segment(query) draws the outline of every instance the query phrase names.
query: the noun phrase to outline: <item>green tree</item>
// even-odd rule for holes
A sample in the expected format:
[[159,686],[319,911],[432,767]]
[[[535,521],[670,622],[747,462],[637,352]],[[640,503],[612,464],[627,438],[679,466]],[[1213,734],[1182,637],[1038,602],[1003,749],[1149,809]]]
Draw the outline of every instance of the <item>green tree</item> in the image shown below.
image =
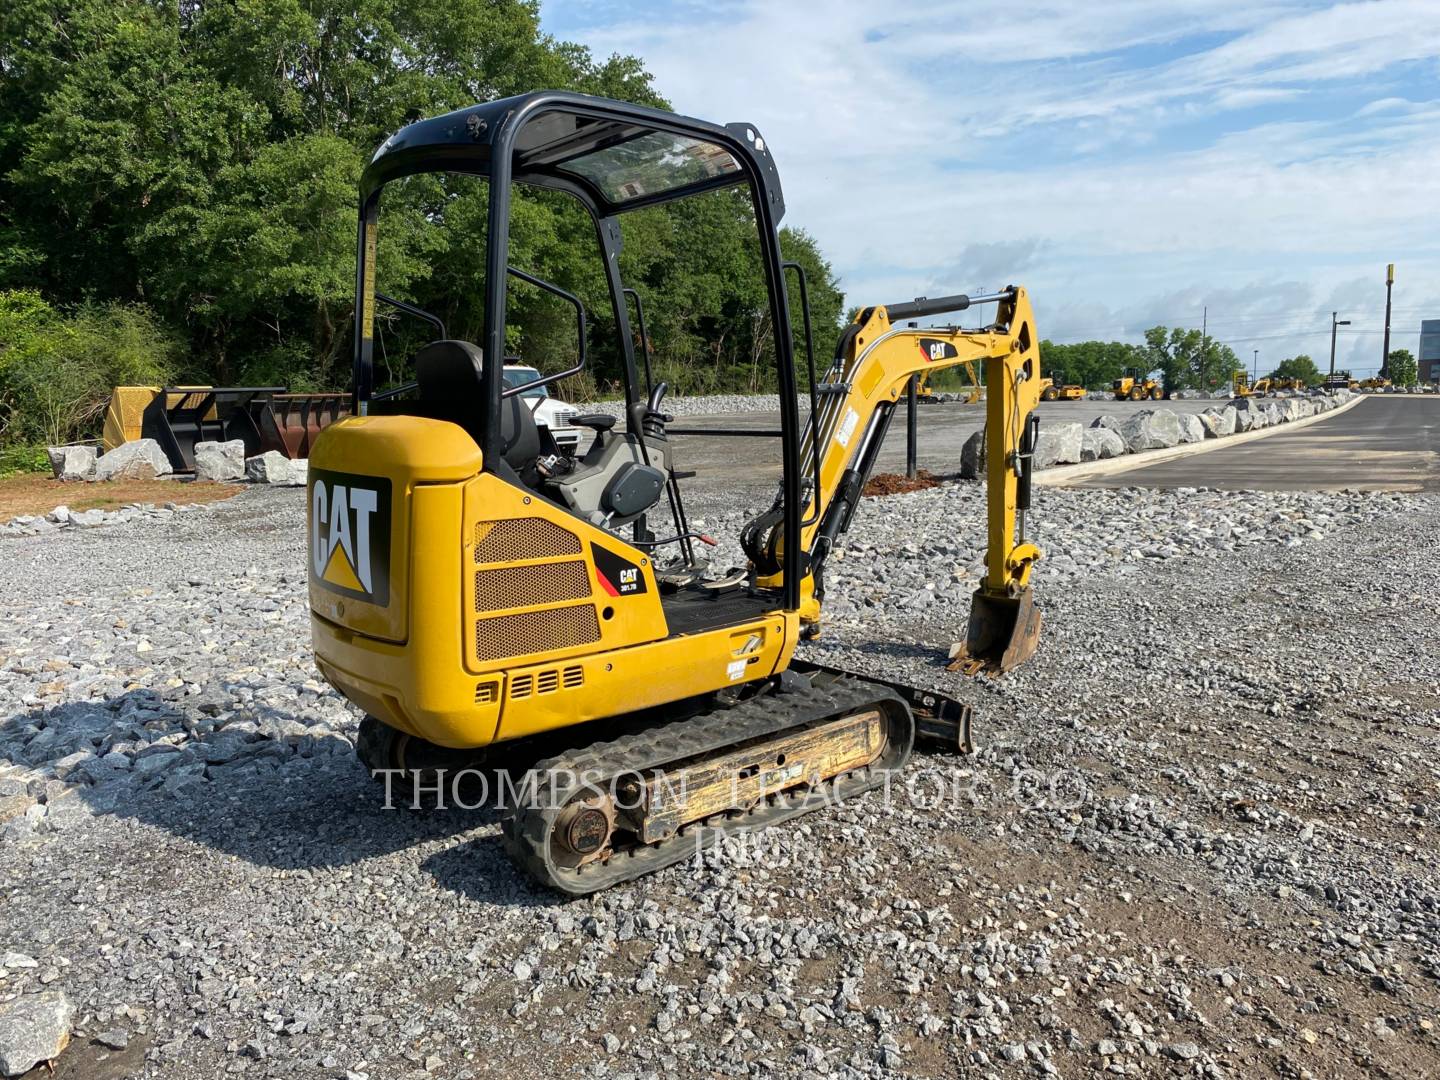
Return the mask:
[[114,385],[166,382],[175,358],[177,342],[146,307],[139,305],[85,303],[69,311],[56,310],[33,290],[0,291],[0,442],[22,445],[59,444],[79,439],[99,424]]
[[[355,180],[379,141],[413,119],[538,87],[561,87],[665,108],[638,58],[601,58],[540,32],[537,0],[237,0],[233,3],[160,5],[148,0],[10,0],[0,14],[0,249],[0,288],[33,288],[60,311],[87,302],[147,305],[185,346],[178,376],[216,382],[287,382],[300,388],[343,385],[351,340]],[[649,221],[626,221],[625,271],[654,307],[654,347],[672,364],[707,362],[706,379],[731,386],[756,382],[769,330],[748,212],[733,198],[660,209]],[[384,290],[441,314],[453,332],[479,338],[484,185],[428,176],[387,193],[380,240]],[[516,199],[511,248],[519,265],[581,296],[590,310],[595,373],[605,382],[618,373],[613,323],[590,222],[560,196]],[[544,298],[517,291],[512,346],[546,355],[574,349],[571,315]],[[810,236],[787,229],[781,235],[786,255],[806,265],[821,354],[842,305],[835,277]],[[396,320],[383,324],[396,376],[415,333]],[[630,233],[654,241],[645,257],[631,251]]]
[[1404,348],[1391,351],[1388,356],[1388,372],[1390,380],[1394,385],[1409,387],[1415,385],[1418,380],[1418,365],[1412,353]]
[[1166,390],[1193,388],[1213,390],[1228,384],[1239,366],[1238,359],[1231,348],[1202,333],[1200,329],[1171,328],[1156,326],[1146,331],[1142,367],[1149,372],[1160,371]]
[[1311,358],[1304,353],[1283,361],[1270,372],[1271,378],[1288,378],[1297,379],[1312,387],[1320,385],[1323,381],[1323,376]]
[[1069,344],[1057,344],[1042,339],[1040,350],[1042,368],[1045,374],[1055,376],[1058,381],[1082,385],[1089,389],[1105,389],[1129,367],[1144,366],[1138,347],[1129,343],[1092,341]]

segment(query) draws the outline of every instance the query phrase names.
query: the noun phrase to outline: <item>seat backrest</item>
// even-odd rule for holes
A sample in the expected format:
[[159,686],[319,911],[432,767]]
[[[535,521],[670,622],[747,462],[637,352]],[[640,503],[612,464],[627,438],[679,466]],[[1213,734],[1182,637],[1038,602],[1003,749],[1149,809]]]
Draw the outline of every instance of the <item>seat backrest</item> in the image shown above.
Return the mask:
[[[452,422],[463,428],[478,444],[483,446],[484,418],[483,374],[483,352],[478,346],[466,341],[450,339],[430,342],[416,353],[415,366],[420,399],[427,416]],[[502,399],[500,417],[502,455],[507,463],[519,473],[532,465],[542,446],[533,413],[518,394]]]

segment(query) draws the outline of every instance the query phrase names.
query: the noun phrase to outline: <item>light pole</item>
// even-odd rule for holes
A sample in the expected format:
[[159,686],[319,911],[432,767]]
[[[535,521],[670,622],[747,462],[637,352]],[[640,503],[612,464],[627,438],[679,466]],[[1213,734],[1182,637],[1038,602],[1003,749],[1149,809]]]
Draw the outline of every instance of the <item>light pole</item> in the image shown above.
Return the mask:
[[1394,264],[1387,264],[1386,285],[1387,289],[1384,328],[1384,335],[1382,347],[1382,362],[1379,377],[1384,379],[1389,377],[1389,351],[1391,320],[1391,297],[1394,280]]
[[1336,335],[1337,327],[1341,325],[1350,325],[1350,320],[1337,320],[1338,312],[1332,312],[1332,337],[1330,354],[1329,383],[1331,384],[1330,388],[1333,389],[1335,369]]
[[1258,348],[1253,350],[1252,365],[1252,385],[1258,378]]

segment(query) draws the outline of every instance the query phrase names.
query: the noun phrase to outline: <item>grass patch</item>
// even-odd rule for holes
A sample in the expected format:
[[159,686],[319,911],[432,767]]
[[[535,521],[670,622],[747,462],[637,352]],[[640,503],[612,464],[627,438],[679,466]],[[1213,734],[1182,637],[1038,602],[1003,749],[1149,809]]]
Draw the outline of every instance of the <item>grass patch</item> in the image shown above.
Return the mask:
[[19,473],[49,470],[49,459],[44,447],[28,446],[7,446],[0,450],[0,479]]
[[45,473],[18,473],[0,479],[0,523],[22,516],[43,515],[63,504],[73,511],[94,509],[115,510],[132,503],[167,504],[211,503],[232,497],[242,489],[240,485],[193,481],[157,480],[78,481],[62,482]]

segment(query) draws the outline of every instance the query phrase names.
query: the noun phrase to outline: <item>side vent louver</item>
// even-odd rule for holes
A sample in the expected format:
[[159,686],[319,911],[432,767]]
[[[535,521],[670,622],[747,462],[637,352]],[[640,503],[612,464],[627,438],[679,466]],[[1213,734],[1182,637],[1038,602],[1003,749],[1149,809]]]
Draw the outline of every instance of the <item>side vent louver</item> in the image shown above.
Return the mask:
[[573,665],[560,669],[548,669],[535,673],[527,673],[513,676],[510,683],[509,698],[512,700],[553,693],[561,689],[574,689],[584,685],[584,671],[581,665]]

